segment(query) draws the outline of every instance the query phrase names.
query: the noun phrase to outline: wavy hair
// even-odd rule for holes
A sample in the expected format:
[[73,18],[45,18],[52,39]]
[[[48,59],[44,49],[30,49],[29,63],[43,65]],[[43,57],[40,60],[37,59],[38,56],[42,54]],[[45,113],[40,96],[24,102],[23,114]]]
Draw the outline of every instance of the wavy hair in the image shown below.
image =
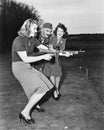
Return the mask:
[[24,37],[28,37],[29,39],[30,31],[31,24],[37,24],[38,26],[38,21],[33,19],[27,19],[27,21],[26,19],[18,32],[18,35]]
[[58,28],[61,28],[64,32],[63,38],[67,38],[68,34],[67,29],[65,25],[61,23],[59,23],[56,27],[54,31],[53,32],[55,36],[57,36],[57,32]]

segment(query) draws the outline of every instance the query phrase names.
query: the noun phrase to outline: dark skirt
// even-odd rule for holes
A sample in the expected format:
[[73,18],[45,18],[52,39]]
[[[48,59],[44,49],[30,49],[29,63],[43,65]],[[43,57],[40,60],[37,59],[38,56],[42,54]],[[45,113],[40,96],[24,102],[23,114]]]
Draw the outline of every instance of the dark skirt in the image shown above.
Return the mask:
[[58,77],[62,76],[62,71],[60,63],[60,61],[55,61],[53,62],[46,62],[44,66],[44,74],[49,77],[52,76]]

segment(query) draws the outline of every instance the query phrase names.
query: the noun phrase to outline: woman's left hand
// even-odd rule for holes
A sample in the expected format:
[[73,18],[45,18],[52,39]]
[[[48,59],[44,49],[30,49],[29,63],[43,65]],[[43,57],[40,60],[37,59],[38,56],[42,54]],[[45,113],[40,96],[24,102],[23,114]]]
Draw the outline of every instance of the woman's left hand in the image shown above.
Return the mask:
[[71,52],[66,52],[65,56],[67,57],[72,56],[73,56],[73,53]]
[[63,52],[65,53],[61,52],[60,51],[59,55],[62,56],[68,57],[73,55],[73,53],[71,52]]

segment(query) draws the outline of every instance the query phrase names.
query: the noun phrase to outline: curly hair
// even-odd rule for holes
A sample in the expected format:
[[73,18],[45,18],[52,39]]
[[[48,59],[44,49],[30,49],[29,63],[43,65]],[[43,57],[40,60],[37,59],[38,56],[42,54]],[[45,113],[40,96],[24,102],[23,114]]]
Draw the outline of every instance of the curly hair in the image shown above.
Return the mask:
[[56,27],[54,31],[53,32],[55,36],[57,36],[57,32],[58,28],[61,28],[64,32],[63,38],[67,38],[68,34],[67,29],[64,24],[60,23],[56,26]]
[[27,37],[29,38],[30,30],[31,24],[37,24],[38,26],[38,21],[33,19],[27,19],[27,21],[26,19],[18,32],[19,37],[20,36]]

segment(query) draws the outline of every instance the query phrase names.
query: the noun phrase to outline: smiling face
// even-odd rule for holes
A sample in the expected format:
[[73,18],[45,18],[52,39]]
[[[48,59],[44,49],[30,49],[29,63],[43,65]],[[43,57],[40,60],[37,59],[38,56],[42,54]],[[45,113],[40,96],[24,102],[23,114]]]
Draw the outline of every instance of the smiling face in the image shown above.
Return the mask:
[[30,30],[29,28],[30,32],[29,36],[32,37],[36,36],[37,32],[37,24],[33,23],[30,25]]
[[64,30],[62,28],[58,28],[57,31],[57,36],[58,38],[62,38],[64,34]]
[[48,38],[51,34],[52,33],[52,29],[48,28],[44,28],[46,27],[42,28],[42,36]]

